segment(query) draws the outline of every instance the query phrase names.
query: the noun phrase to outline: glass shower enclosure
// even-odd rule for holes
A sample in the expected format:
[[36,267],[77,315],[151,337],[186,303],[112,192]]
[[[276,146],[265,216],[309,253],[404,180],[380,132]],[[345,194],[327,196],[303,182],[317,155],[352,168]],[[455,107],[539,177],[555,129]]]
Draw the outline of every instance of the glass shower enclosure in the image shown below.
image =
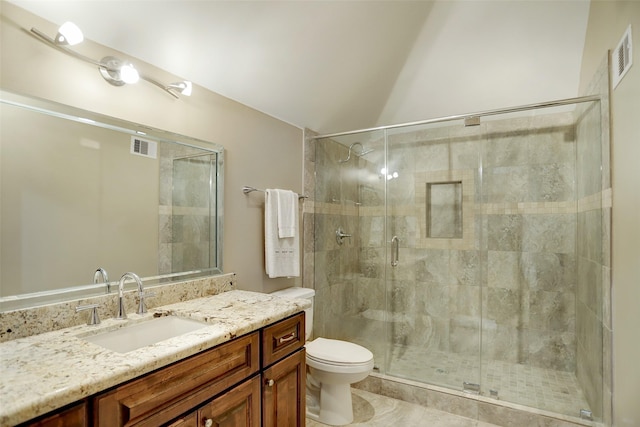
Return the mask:
[[602,193],[603,189],[600,102],[590,97],[551,107],[532,106],[515,111],[492,112],[481,117],[456,117],[317,138],[315,144],[314,254],[316,302],[314,331],[319,336],[352,341],[371,349],[379,373],[576,417],[582,412],[601,420],[603,396],[603,248]]

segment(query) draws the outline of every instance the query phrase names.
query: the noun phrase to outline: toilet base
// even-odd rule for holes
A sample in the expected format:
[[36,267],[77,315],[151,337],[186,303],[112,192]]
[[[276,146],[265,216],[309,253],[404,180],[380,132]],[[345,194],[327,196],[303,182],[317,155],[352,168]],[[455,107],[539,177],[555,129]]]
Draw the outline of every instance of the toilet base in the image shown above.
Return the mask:
[[309,384],[315,381],[309,381],[310,375],[307,379],[308,384],[307,389],[307,417],[325,424],[336,426],[340,426],[350,424],[354,419],[350,384],[323,384],[319,387]]
[[321,388],[320,399],[320,414],[319,421],[326,424],[337,426],[349,424],[353,421],[354,417],[353,415],[352,398],[350,384],[323,384]]
[[[351,385],[364,379],[371,373],[374,365],[373,354],[365,348],[355,344],[342,341],[321,338],[317,338],[308,344],[306,361],[307,365],[307,415],[312,419],[328,425],[340,426],[352,423],[354,418],[353,411]],[[335,354],[325,361],[326,354]]]

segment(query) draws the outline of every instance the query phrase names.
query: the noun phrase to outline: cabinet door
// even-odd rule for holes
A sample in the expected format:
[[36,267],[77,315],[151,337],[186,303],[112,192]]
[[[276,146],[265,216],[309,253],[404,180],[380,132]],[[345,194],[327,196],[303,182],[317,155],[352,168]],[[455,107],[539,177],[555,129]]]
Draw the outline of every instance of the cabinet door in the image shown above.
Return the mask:
[[35,427],[84,427],[88,426],[87,404],[83,402],[49,415],[48,415],[35,421],[32,421],[24,424],[24,426]]
[[223,395],[213,400],[200,409],[198,412],[199,421],[197,425],[200,427],[260,427],[260,375],[256,375],[253,379],[248,380],[232,389]]
[[305,426],[306,405],[305,407],[306,378],[305,349],[302,349],[277,363],[265,370],[263,374],[263,427],[301,427]]

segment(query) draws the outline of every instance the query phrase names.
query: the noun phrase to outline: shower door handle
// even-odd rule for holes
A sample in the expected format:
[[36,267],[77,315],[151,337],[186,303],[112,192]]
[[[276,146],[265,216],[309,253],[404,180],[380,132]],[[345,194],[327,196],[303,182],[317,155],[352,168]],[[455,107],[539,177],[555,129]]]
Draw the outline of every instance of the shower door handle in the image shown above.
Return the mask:
[[391,266],[395,268],[398,264],[399,260],[399,239],[397,236],[393,236],[391,240]]

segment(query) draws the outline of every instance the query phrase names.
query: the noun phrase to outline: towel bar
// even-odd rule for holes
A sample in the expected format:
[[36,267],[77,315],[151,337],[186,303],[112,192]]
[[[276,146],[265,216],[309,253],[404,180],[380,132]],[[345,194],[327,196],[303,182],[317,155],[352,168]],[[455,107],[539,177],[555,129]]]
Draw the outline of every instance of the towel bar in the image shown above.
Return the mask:
[[[261,192],[265,192],[265,190],[260,189],[253,187],[247,186],[243,186],[242,190],[245,195],[250,193],[253,192],[257,191]],[[304,199],[308,198],[308,196],[298,194],[298,199]]]

